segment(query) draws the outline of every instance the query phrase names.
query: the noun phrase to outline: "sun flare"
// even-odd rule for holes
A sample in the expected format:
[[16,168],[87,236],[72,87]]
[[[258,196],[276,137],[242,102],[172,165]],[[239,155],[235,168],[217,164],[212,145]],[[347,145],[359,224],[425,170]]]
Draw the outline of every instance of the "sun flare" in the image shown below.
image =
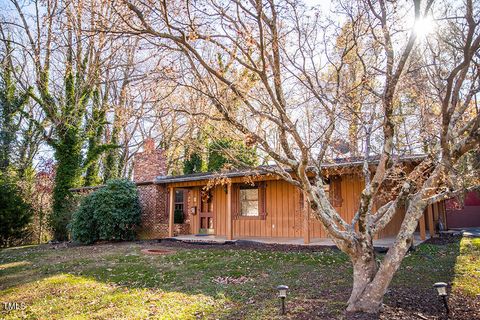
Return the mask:
[[417,20],[414,25],[414,32],[418,35],[416,36],[422,37],[426,36],[433,32],[435,28],[435,23],[431,16],[426,16]]

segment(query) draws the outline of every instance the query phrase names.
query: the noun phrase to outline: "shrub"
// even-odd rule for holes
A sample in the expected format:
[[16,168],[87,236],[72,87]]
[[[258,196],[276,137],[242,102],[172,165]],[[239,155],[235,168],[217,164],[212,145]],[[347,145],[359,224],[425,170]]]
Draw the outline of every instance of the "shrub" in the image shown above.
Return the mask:
[[17,240],[21,240],[25,235],[33,214],[33,210],[31,206],[23,197],[20,189],[14,179],[0,173],[0,246],[9,246]]
[[107,182],[106,186],[90,194],[83,199],[78,209],[74,212],[72,221],[70,227],[73,240],[83,243],[89,244],[99,240],[133,240],[135,237],[135,229],[140,223],[140,206],[136,187],[134,183],[123,179],[111,180]]
[[94,217],[95,213],[96,203],[98,202],[98,198],[95,192],[83,198],[77,210],[74,212],[70,226],[71,234],[73,240],[83,243],[89,244],[94,242],[98,240],[98,232]]
[[183,210],[177,209],[174,212],[174,223],[177,224],[183,224],[184,222],[184,214]]

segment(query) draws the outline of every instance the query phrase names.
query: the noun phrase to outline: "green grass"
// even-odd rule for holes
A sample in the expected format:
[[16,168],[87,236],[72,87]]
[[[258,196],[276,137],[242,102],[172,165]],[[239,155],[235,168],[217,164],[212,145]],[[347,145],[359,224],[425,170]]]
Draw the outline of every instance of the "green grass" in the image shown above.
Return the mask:
[[460,244],[460,255],[457,257],[455,267],[455,277],[453,283],[454,289],[463,291],[465,293],[471,296],[480,296],[480,238],[463,238]]
[[[147,247],[161,248],[160,244],[123,243],[54,249],[49,245],[0,250],[0,302],[11,302],[24,303],[27,307],[23,310],[1,311],[0,318],[84,319],[88,318],[107,319],[267,319],[278,318],[278,301],[275,288],[278,284],[287,284],[291,288],[288,300],[290,318],[308,318],[320,309],[331,317],[342,317],[351,284],[352,271],[347,257],[339,251],[327,249],[319,252],[280,252],[256,250],[222,249],[187,249],[173,248],[177,253],[163,256],[144,255],[140,250]],[[479,268],[480,239],[463,239],[461,243],[457,242],[442,246],[430,245],[421,245],[415,253],[408,255],[392,283],[392,287],[412,287],[431,288],[432,282],[449,280],[454,283],[453,289],[472,295],[480,294]]]
[[29,307],[24,310],[6,315],[6,319],[15,319],[21,317],[30,317],[46,319],[58,318],[77,319],[86,319],[93,315],[98,318],[112,319],[120,316],[126,319],[143,319],[155,314],[160,319],[195,319],[197,315],[209,314],[216,310],[223,302],[204,295],[191,295],[179,292],[165,292],[156,290],[135,288],[124,288],[111,284],[102,283],[91,278],[62,274],[48,277],[39,281],[22,285],[14,289],[9,289],[2,292],[1,296],[4,301],[20,301]]
[[445,282],[453,277],[453,267],[456,262],[460,247],[458,241],[447,245],[441,245],[423,244],[417,247],[416,252],[407,256],[402,263],[402,269],[396,275],[393,280],[393,284],[411,287],[418,286],[418,283],[427,283],[432,284],[436,282]]

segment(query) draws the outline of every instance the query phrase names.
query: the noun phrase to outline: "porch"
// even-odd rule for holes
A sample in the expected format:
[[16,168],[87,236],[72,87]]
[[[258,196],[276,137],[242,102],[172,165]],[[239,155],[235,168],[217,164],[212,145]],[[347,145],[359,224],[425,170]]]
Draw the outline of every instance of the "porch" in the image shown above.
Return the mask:
[[[222,243],[228,241],[244,240],[262,243],[268,243],[292,245],[314,245],[333,246],[334,244],[320,222],[312,216],[312,211],[297,188],[281,180],[268,180],[268,186],[261,189],[257,185],[257,215],[243,216],[239,215],[240,197],[234,186],[241,184],[240,178],[232,178],[231,183],[215,186],[208,191],[208,197],[203,194],[205,181],[177,182],[167,185],[168,199],[168,238],[193,242],[213,242]],[[417,232],[414,236],[414,246],[435,235],[436,224],[444,220],[445,207],[443,203],[434,203],[427,208],[418,223]],[[359,186],[354,177],[344,176],[341,181],[345,184],[345,204],[336,207],[340,215],[350,221],[355,213],[355,194],[359,194],[360,188],[354,190],[352,186]],[[390,247],[394,242],[404,216],[404,210],[399,210],[392,220],[379,235],[373,244],[378,247]],[[174,231],[174,212],[177,208],[176,192],[184,189],[184,198],[180,201],[183,211],[188,218],[189,228],[189,234],[180,234]]]
[[[181,235],[173,237],[166,238],[185,242],[200,243],[206,243],[219,244],[230,243],[238,241],[249,241],[267,244],[295,245],[310,246],[335,246],[334,242],[329,238],[311,238],[309,243],[305,243],[303,238],[286,238],[264,237],[244,237],[228,240],[226,236],[204,235]],[[395,237],[386,237],[374,240],[374,246],[377,248],[388,248],[392,246],[395,240]],[[419,233],[414,233],[414,247],[420,244],[430,237],[428,236],[423,240]]]

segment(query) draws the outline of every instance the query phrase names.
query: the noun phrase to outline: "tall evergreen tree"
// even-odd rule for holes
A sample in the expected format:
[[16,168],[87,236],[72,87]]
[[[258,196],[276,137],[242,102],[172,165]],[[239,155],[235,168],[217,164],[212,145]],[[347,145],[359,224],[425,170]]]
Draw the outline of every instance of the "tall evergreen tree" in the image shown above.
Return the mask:
[[185,158],[183,168],[183,173],[186,174],[198,173],[204,171],[202,170],[203,164],[203,160],[201,154],[197,152],[195,152],[188,154],[188,152],[186,149],[185,154]]
[[218,171],[224,168],[228,168],[255,167],[258,163],[258,158],[255,149],[246,146],[242,142],[227,138],[213,140],[208,146],[208,160],[207,171],[212,172]]

